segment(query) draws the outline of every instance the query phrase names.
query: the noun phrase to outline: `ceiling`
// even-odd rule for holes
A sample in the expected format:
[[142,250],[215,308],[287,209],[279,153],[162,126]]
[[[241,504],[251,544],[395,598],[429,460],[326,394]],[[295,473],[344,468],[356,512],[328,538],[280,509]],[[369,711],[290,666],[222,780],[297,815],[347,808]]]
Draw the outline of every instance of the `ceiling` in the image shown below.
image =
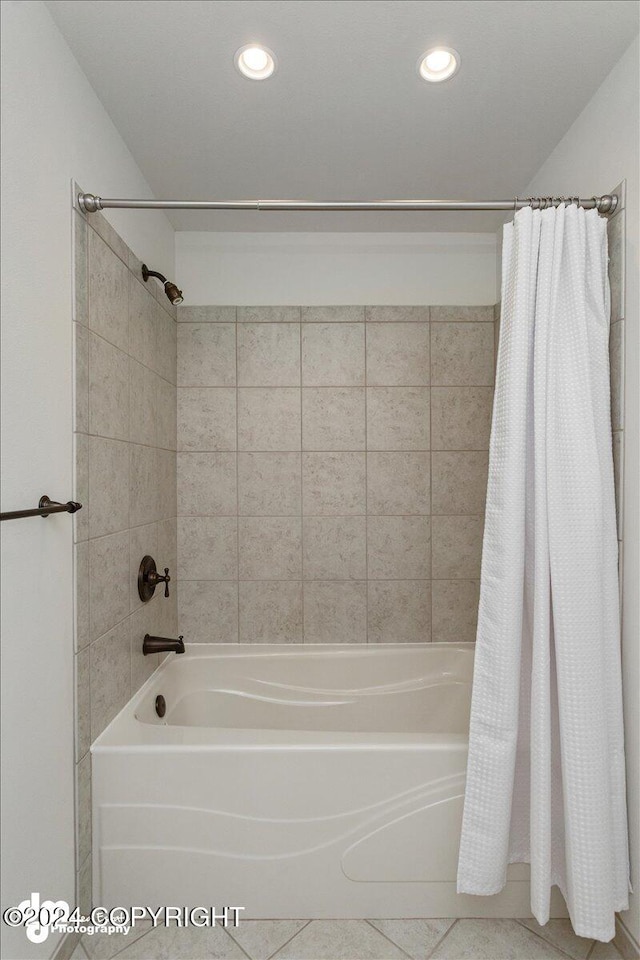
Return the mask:
[[[185,199],[362,199],[404,198],[505,199],[521,193],[639,30],[636,0],[342,0],[48,0],[49,9],[157,197]],[[501,215],[473,213],[176,212],[169,216],[179,230],[493,230]],[[417,76],[418,55],[437,43],[454,47],[462,55],[460,73],[444,84],[427,84]],[[232,65],[235,49],[253,40],[274,50],[279,68],[268,82],[247,81]],[[100,194],[102,185],[91,182],[85,189]],[[593,184],[593,192],[604,192],[610,184]]]

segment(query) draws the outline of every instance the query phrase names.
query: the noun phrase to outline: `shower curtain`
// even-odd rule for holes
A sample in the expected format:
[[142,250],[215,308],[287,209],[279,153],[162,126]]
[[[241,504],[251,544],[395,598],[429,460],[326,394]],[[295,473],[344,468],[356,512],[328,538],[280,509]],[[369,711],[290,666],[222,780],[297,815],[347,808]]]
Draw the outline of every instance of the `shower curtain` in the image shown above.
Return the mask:
[[617,549],[610,415],[608,345],[609,327],[606,222],[596,211],[565,205],[540,211],[524,207],[504,229],[501,333],[494,401],[466,791],[458,869],[458,893],[493,895],[505,886],[507,863],[525,861],[531,864],[531,910],[540,924],[548,922],[551,886],[561,888],[577,935],[607,941],[614,936],[614,912],[628,907],[629,874],[623,742]]

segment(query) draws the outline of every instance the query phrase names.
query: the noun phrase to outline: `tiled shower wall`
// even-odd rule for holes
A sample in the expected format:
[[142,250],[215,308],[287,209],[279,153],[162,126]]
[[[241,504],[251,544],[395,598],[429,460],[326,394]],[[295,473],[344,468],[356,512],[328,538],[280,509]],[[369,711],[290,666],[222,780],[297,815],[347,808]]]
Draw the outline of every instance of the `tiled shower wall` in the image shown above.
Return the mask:
[[91,790],[90,745],[158,664],[158,656],[142,657],[144,633],[177,635],[176,579],[169,600],[159,588],[151,601],[143,606],[137,595],[137,572],[141,557],[150,552],[159,567],[168,566],[175,577],[177,563],[176,530],[176,313],[156,281],[143,284],[139,262],[101,214],[86,217],[74,210],[75,274],[74,340],[75,348],[75,496],[84,506],[74,517],[76,590],[75,611],[76,735],[76,859],[78,903],[85,906],[90,902],[91,872]]
[[494,370],[494,306],[462,307],[403,306],[265,307],[204,306],[178,308],[178,564],[180,630],[190,642],[402,642],[474,640],[475,633]]

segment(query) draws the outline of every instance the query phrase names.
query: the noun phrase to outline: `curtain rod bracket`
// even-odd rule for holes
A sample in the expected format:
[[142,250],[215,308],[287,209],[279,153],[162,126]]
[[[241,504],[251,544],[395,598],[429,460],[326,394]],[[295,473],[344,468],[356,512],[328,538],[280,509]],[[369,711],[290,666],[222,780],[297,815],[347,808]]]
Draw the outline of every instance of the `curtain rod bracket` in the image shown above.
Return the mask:
[[80,209],[85,213],[95,213],[103,209],[102,205],[101,198],[89,193],[83,193],[79,193],[77,198]]

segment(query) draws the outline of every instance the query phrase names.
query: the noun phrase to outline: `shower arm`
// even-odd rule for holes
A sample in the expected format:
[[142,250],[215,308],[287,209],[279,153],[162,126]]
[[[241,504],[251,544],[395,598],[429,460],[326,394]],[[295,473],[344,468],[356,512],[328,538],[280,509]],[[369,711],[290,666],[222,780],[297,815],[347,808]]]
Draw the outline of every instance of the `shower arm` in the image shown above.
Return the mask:
[[573,203],[585,209],[596,209],[600,214],[613,215],[618,205],[618,196],[614,194],[588,198],[570,197],[542,197],[522,199],[479,201],[423,200],[331,201],[279,200],[227,200],[193,201],[142,199],[103,198],[93,194],[80,192],[77,198],[79,208],[86,213],[95,213],[103,209],[114,208],[208,210],[302,211],[344,211],[348,212],[373,211],[516,211],[525,207],[540,209],[558,206],[563,203]]

